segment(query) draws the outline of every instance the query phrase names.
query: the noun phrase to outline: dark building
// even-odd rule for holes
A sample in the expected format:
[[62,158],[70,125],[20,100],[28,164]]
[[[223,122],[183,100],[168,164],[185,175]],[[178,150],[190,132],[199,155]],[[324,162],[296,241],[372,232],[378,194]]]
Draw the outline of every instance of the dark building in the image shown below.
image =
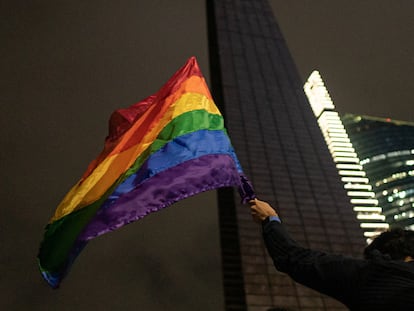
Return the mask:
[[[246,1],[240,0],[208,0],[209,36],[212,90],[216,101],[224,114],[232,141],[244,169],[250,178],[260,198],[270,202],[279,208],[279,213],[292,236],[302,245],[327,251],[359,256],[364,246],[364,238],[331,156],[303,90],[303,84],[267,0]],[[240,204],[238,194],[228,190],[219,191],[219,204],[224,286],[226,310],[238,310],[261,311],[277,308],[289,310],[347,310],[340,303],[297,284],[284,274],[276,271],[267,255],[261,236],[261,228],[252,222],[248,207]]]
[[392,227],[402,227],[414,229],[414,123],[372,117],[347,114],[342,117],[342,121],[344,125],[366,173],[369,179],[384,214],[386,218],[386,222]]

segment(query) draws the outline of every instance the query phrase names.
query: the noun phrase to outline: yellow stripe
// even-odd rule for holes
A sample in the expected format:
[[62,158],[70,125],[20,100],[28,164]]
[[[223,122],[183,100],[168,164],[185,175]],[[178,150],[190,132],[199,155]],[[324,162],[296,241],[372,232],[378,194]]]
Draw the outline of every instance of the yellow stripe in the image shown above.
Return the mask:
[[212,114],[220,115],[219,111],[212,100],[202,94],[190,93],[186,93],[171,105],[160,121],[144,137],[142,142],[118,154],[113,155],[107,158],[99,164],[97,168],[80,184],[76,184],[67,194],[57,208],[53,217],[51,218],[50,223],[55,221],[98,200],[105,192],[108,188],[112,186],[119,176],[127,170],[134,162],[139,155],[148,148],[165,126],[172,120],[178,116],[189,111],[203,109]]

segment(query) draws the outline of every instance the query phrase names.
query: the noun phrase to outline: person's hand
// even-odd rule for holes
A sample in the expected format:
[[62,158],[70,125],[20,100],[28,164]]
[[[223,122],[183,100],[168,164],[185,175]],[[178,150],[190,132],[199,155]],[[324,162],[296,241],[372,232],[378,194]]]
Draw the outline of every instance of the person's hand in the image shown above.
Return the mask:
[[277,216],[277,214],[275,210],[266,202],[258,200],[259,199],[249,200],[250,210],[251,208],[251,214],[255,222],[261,223],[261,222],[269,216]]

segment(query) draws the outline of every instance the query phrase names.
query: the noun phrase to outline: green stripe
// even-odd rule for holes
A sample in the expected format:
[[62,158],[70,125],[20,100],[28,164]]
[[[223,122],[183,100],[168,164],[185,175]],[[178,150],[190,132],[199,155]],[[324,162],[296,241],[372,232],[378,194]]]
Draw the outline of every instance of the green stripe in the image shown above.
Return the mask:
[[160,149],[171,140],[182,135],[204,129],[213,130],[225,130],[222,115],[211,114],[204,110],[193,110],[178,116],[165,126],[156,139],[136,160],[134,164],[122,175],[118,179],[104,195],[97,201],[83,208],[65,216],[58,220],[52,223],[47,225],[43,240],[40,249],[38,257],[41,268],[47,271],[58,271],[64,267],[67,257],[75,242],[77,237],[86,225],[95,214],[101,205],[119,184],[128,177],[136,172],[151,155]]
[[54,272],[63,268],[69,253],[77,237],[81,232],[85,226],[95,214],[99,207],[107,197],[113,190],[112,187],[104,196],[94,203],[72,213],[46,226],[45,231],[44,238],[41,244],[38,257],[39,259],[39,265],[42,270]]
[[175,138],[185,134],[204,129],[215,130],[224,130],[224,123],[222,115],[211,114],[204,110],[195,110],[183,114],[177,117],[167,124],[152,144],[141,154],[130,168],[126,172],[124,177],[126,178],[135,173],[149,157],[149,156],[163,147],[167,143]]

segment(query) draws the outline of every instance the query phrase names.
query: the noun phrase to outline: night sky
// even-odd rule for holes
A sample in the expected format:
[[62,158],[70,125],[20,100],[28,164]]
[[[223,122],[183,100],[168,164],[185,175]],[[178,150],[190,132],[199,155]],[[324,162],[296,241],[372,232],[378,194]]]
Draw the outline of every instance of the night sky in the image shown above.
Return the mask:
[[[2,129],[0,159],[2,178],[0,194],[3,199],[0,211],[0,310],[193,310],[223,310],[217,211],[214,192],[203,194],[92,241],[81,254],[59,290],[52,291],[42,279],[37,269],[36,256],[46,223],[63,196],[80,177],[90,161],[100,152],[107,132],[107,122],[112,110],[128,106],[157,91],[167,79],[193,55],[197,57],[202,71],[209,79],[207,31],[204,0],[101,1],[3,1],[0,5],[0,35],[3,41],[0,46],[1,90],[0,120]],[[319,69],[339,112],[347,112],[414,121],[411,97],[411,85],[414,80],[413,38],[414,34],[414,1],[293,1],[271,0],[274,10],[302,77],[306,79],[313,69]]]

